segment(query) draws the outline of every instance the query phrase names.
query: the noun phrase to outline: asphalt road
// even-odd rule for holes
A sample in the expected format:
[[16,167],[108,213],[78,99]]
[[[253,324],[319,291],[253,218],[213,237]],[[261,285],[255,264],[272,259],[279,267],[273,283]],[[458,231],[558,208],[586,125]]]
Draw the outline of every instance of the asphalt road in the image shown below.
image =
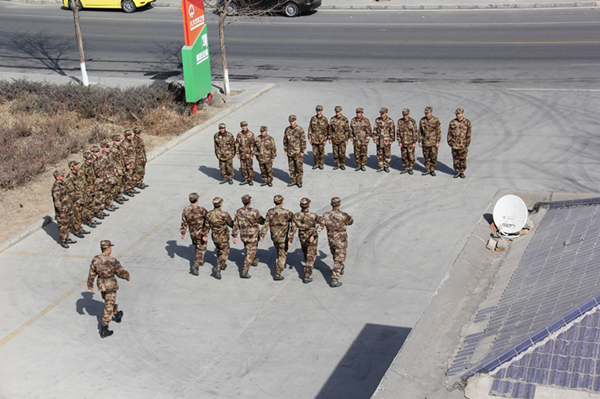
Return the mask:
[[[360,84],[377,82],[392,83],[429,83],[438,84],[479,83],[512,87],[551,87],[586,88],[600,82],[600,9],[555,9],[547,10],[373,11],[323,10],[293,19],[275,15],[256,20],[238,21],[225,28],[231,80],[245,80],[279,82],[286,81],[346,82]],[[88,72],[95,76],[165,79],[181,79],[180,49],[183,43],[183,32],[180,11],[169,8],[153,8],[126,15],[118,10],[85,10],[80,14]],[[56,5],[37,5],[0,2],[0,70],[14,72],[41,72],[68,75],[77,74],[79,67],[71,12]],[[208,15],[212,67],[215,80],[222,75],[215,15]]]

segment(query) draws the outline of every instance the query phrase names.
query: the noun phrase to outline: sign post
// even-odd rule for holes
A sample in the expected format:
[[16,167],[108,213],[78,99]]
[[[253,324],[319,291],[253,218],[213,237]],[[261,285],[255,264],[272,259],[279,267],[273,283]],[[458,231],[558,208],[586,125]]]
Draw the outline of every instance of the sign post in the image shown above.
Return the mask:
[[183,72],[186,97],[186,102],[195,103],[205,96],[211,93],[212,89],[212,82],[208,44],[207,27],[205,21],[204,4],[203,0],[182,0],[182,9],[185,39],[185,45],[182,49]]

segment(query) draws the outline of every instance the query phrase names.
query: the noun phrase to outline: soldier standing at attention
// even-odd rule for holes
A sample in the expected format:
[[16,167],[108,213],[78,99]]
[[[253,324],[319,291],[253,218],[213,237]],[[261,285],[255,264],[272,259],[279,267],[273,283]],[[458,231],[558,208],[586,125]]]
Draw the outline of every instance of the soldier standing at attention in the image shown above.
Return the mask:
[[241,198],[244,206],[236,211],[233,229],[232,228],[233,243],[237,245],[237,235],[239,234],[246,250],[246,254],[243,271],[240,277],[248,279],[252,277],[248,273],[250,265],[255,266],[259,263],[256,257],[259,235],[259,225],[264,224],[265,220],[260,214],[259,211],[250,207],[252,197],[249,195],[245,195]]
[[77,242],[69,238],[71,232],[72,222],[73,204],[67,188],[64,182],[64,173],[57,169],[53,174],[55,181],[52,190],[52,194],[55,211],[55,219],[57,224],[59,239],[63,248],[69,248],[69,245]]
[[98,159],[98,163],[97,164],[100,169],[104,183],[103,189],[104,191],[104,208],[107,210],[112,212],[118,209],[118,207],[114,206],[113,202],[116,180],[118,176],[118,172],[110,158],[109,154],[110,154],[111,141],[107,139],[101,142],[101,153]]
[[83,229],[84,213],[87,220],[93,222],[93,216],[85,212],[84,203],[84,191],[85,189],[83,176],[78,173],[79,167],[78,163],[75,161],[69,161],[70,172],[64,181],[64,182],[70,197],[73,205],[72,220],[74,235],[80,238],[85,238],[84,234],[89,234],[90,232]]
[[110,158],[117,172],[114,195],[115,195],[115,202],[122,204],[124,203],[124,200],[128,200],[123,196],[124,188],[124,166],[125,168],[123,157],[120,149],[121,139],[120,135],[113,135],[112,138],[113,145],[110,151]]
[[136,166],[136,157],[135,150],[133,146],[132,139],[133,134],[131,130],[125,130],[124,135],[125,140],[122,142],[120,147],[125,167],[124,170],[124,188],[127,196],[133,197],[135,193],[136,194],[140,193],[139,191],[135,190],[134,173]]
[[219,131],[214,136],[214,147],[216,156],[219,161],[220,172],[223,179],[220,184],[228,183],[233,184],[234,171],[233,166],[233,161],[236,151],[235,140],[232,134],[226,130],[226,125],[223,123],[219,123]]
[[395,124],[392,118],[388,117],[388,110],[386,107],[382,107],[380,111],[380,117],[376,118],[374,126],[373,139],[377,146],[377,159],[379,167],[378,172],[384,171],[388,174],[391,160],[391,146],[395,139]]
[[418,130],[416,121],[410,117],[410,109],[402,109],[403,118],[398,120],[398,130],[397,128],[398,144],[401,149],[402,162],[404,170],[399,173],[402,174],[408,173],[412,176],[415,162],[415,149],[417,141]]
[[241,130],[237,135],[235,143],[235,149],[239,160],[240,158],[240,170],[243,180],[240,185],[248,184],[252,187],[255,174],[253,168],[253,159],[255,148],[255,138],[254,133],[248,130],[248,122],[243,120],[240,124]]
[[87,219],[87,223],[89,227],[93,228],[102,223],[94,220],[95,191],[95,174],[93,166],[94,159],[92,154],[88,151],[83,152],[84,164],[82,165],[80,173],[83,179],[84,187],[83,191],[84,215],[84,219]]
[[331,201],[332,210],[326,213],[320,218],[318,227],[314,230],[313,235],[310,239],[311,243],[325,227],[327,232],[330,249],[334,260],[334,267],[332,275],[331,287],[338,287],[343,284],[339,281],[340,277],[344,274],[344,265],[348,243],[346,230],[346,226],[354,224],[353,218],[345,212],[340,211],[341,201],[339,197],[334,197]]
[[432,115],[433,108],[429,106],[424,110],[425,116],[420,120],[418,138],[419,146],[422,147],[426,171],[421,174],[426,175],[436,176],[435,170],[437,166],[437,161],[439,145],[441,140],[441,125],[439,119],[433,116]]
[[93,285],[94,279],[98,276],[97,286],[105,303],[100,334],[102,339],[113,334],[113,331],[108,330],[108,326],[114,315],[114,319],[117,323],[121,322],[123,315],[123,311],[118,311],[118,305],[115,303],[117,291],[119,287],[115,276],[130,281],[130,275],[121,265],[119,261],[111,256],[113,244],[108,240],[101,240],[101,247],[102,254],[95,256],[91,263],[87,282],[88,292],[94,293]]
[[312,275],[315,259],[316,260],[318,249],[318,236],[315,236],[311,242],[312,234],[317,226],[320,217],[316,214],[309,211],[311,200],[307,198],[302,198],[300,202],[301,212],[296,213],[293,219],[294,223],[298,229],[298,235],[305,261],[305,266],[304,271],[305,275],[303,281],[305,283],[313,282]]
[[346,147],[349,137],[349,123],[347,118],[341,114],[342,108],[341,106],[335,106],[335,116],[330,119],[329,126],[329,137],[332,147],[334,158],[337,166],[332,169],[337,170],[338,168],[345,171],[346,153]]
[[293,218],[294,214],[290,211],[283,208],[283,203],[284,197],[277,194],[274,198],[275,207],[269,210],[266,215],[264,225],[261,231],[261,241],[263,241],[270,227],[271,234],[271,238],[277,252],[276,274],[274,280],[279,281],[285,279],[281,274],[285,268],[288,249],[292,243],[295,231],[295,226],[293,222]]
[[356,117],[351,120],[349,136],[354,146],[354,150],[355,160],[357,167],[354,171],[366,171],[365,167],[368,161],[368,157],[367,153],[369,140],[372,135],[372,130],[370,122],[368,118],[364,117],[364,108],[356,108]]
[[261,126],[260,129],[261,134],[255,139],[255,152],[260,168],[263,182],[260,186],[267,186],[272,187],[273,175],[273,163],[277,153],[276,145],[274,139],[268,133],[268,128],[265,126]]
[[100,153],[100,147],[94,144],[90,149],[92,156],[92,169],[94,172],[94,213],[98,219],[103,219],[110,215],[104,211],[104,195],[104,180],[102,170],[99,165]]
[[207,238],[209,227],[206,217],[207,217],[207,210],[198,204],[199,195],[196,193],[191,193],[189,196],[190,205],[185,208],[182,213],[182,221],[180,229],[181,237],[184,240],[186,230],[189,228],[191,240],[195,248],[195,255],[194,264],[192,268],[192,274],[198,276],[199,272],[198,268],[204,264],[204,258],[207,248]]
[[221,271],[226,269],[230,251],[229,234],[229,227],[233,227],[233,221],[230,215],[221,209],[223,201],[221,198],[217,197],[212,200],[214,209],[208,212],[206,219],[209,227],[212,231],[212,239],[215,246],[216,252],[218,258],[217,265],[213,267],[212,272],[217,279],[221,280]]
[[148,187],[143,181],[145,174],[145,168],[147,161],[146,151],[144,142],[141,136],[141,130],[138,126],[133,128],[134,137],[132,141],[135,151],[135,162],[134,179],[135,187],[140,189],[144,189]]
[[289,118],[290,125],[285,129],[283,141],[284,151],[288,159],[290,179],[289,187],[296,185],[300,188],[302,187],[303,171],[303,158],[306,147],[306,137],[305,132],[301,127],[297,126],[296,117],[295,115],[290,115]]
[[316,115],[311,118],[308,131],[308,136],[310,144],[312,145],[314,158],[314,165],[312,169],[316,169],[318,168],[322,170],[324,167],[324,163],[325,145],[328,139],[328,132],[329,126],[328,119],[322,115],[323,111],[323,105],[316,105]]
[[449,145],[452,149],[453,165],[456,173],[453,178],[465,178],[464,172],[467,167],[466,160],[468,151],[471,141],[471,122],[467,119],[463,117],[464,111],[462,108],[457,108],[455,112],[456,118],[450,122],[447,140]]

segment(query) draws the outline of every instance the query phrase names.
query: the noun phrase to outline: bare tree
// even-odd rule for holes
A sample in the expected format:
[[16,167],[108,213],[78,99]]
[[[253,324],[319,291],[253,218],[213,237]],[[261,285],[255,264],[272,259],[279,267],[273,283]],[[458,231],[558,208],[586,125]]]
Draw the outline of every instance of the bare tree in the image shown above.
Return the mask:
[[73,10],[73,14],[75,31],[79,54],[80,60],[80,66],[82,74],[82,82],[84,86],[88,86],[89,82],[86,70],[85,63],[84,51],[83,49],[82,38],[79,20],[79,12],[81,9],[81,4],[79,0],[69,0],[69,7]]
[[220,19],[218,24],[221,54],[224,82],[224,87],[225,95],[230,95],[229,80],[225,44],[225,37],[224,30],[226,26],[234,22],[244,19],[251,19],[260,17],[273,12],[284,4],[288,0],[280,0],[274,1],[265,8],[263,0],[205,0],[204,2],[207,7],[213,9]]

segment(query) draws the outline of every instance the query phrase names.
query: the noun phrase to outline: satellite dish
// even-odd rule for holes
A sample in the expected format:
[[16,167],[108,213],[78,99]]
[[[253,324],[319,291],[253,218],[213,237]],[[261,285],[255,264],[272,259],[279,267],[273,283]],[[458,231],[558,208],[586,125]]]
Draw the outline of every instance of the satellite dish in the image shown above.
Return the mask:
[[522,199],[515,195],[507,195],[500,198],[495,205],[493,212],[493,220],[500,233],[511,234],[519,232],[526,224],[528,216],[528,211],[526,206]]

